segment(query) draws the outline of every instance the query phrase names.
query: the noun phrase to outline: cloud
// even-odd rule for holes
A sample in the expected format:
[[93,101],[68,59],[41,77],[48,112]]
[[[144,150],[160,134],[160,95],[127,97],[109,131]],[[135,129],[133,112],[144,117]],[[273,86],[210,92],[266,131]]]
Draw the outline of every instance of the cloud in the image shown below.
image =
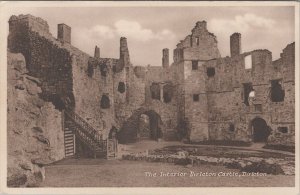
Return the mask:
[[87,35],[92,37],[95,38],[100,38],[104,37],[108,39],[110,39],[114,38],[114,32],[110,27],[102,25],[97,25],[95,26],[94,26],[90,29],[87,30]]
[[166,39],[169,40],[174,38],[175,37],[174,33],[167,29],[165,29],[159,32],[155,33],[150,29],[146,29],[141,26],[138,22],[133,21],[121,20],[120,20],[115,23],[115,25],[116,31],[118,35],[123,36],[140,41],[148,41],[156,39],[158,40],[162,40]]
[[129,39],[138,41],[145,42],[153,40],[171,40],[175,38],[175,34],[171,31],[167,29],[163,29],[163,30],[157,32],[153,32],[151,29],[143,28],[139,22],[133,21],[124,20],[120,20],[116,22],[115,22],[113,26],[112,27],[104,25],[97,25],[87,29],[81,29],[81,34],[85,36],[89,37],[92,39],[102,40],[107,39],[112,39],[117,38],[123,36],[127,37]]
[[226,34],[234,32],[241,32],[243,33],[248,31],[252,29],[258,30],[261,29],[272,29],[276,22],[272,19],[262,17],[251,13],[249,13],[242,15],[238,15],[233,19],[212,19],[209,23],[212,31],[227,33]]

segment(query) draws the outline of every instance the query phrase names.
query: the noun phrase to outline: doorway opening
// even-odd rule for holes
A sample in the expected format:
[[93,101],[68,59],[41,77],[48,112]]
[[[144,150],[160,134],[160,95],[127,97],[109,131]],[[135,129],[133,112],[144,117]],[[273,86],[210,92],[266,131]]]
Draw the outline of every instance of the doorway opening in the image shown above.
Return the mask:
[[254,119],[253,119],[251,123],[252,133],[252,138],[253,142],[267,142],[268,137],[269,137],[271,130],[270,132],[270,127],[269,127],[264,119],[258,117]]
[[157,139],[162,137],[161,124],[161,120],[160,115],[155,112],[155,111],[150,110],[143,113],[139,116],[139,121],[138,125],[137,138],[142,139],[148,139],[157,140]]

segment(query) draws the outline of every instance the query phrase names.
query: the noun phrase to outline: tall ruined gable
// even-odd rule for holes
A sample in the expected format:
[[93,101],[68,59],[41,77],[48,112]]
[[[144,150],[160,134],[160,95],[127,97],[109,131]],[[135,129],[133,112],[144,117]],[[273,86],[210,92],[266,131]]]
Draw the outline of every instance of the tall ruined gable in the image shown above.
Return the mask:
[[176,49],[174,51],[174,61],[187,60],[197,60],[204,61],[213,59],[221,57],[220,53],[217,46],[217,41],[216,36],[208,31],[206,21],[200,21],[196,23],[196,25],[192,30],[192,34],[187,36],[187,37],[178,44]]

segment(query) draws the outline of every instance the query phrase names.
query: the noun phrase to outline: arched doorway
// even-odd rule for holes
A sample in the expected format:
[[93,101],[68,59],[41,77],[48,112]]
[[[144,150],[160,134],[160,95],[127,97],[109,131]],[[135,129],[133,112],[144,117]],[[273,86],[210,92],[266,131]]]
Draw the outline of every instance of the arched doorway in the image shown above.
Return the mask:
[[162,135],[163,129],[163,123],[159,114],[152,110],[148,110],[143,107],[142,107],[134,111],[134,112],[123,124],[119,131],[117,133],[117,138],[120,144],[132,143],[135,142],[141,139],[149,139],[156,140],[160,138],[162,138],[163,134]]
[[139,116],[139,124],[137,134],[137,138],[144,139],[151,139],[155,140],[162,137],[161,126],[161,119],[159,115],[155,111],[151,110],[144,112]]
[[261,118],[257,117],[258,118],[254,118],[251,123],[252,135],[252,141],[255,142],[266,142],[270,133],[270,129],[265,120]]

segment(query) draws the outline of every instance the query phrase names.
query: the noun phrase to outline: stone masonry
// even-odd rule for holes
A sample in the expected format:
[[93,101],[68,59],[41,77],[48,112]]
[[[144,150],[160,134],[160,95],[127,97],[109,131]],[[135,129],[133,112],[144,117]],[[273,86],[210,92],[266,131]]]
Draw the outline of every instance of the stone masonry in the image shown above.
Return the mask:
[[140,119],[143,114],[149,116],[149,131],[152,139],[177,140],[185,139],[195,142],[214,140],[257,142],[265,142],[272,145],[279,145],[294,146],[295,140],[295,120],[294,116],[295,96],[295,44],[291,43],[284,49],[279,59],[273,61],[271,52],[267,50],[256,50],[242,53],[242,35],[235,32],[230,38],[231,57],[221,57],[217,44],[217,37],[208,31],[206,21],[198,21],[190,34],[179,42],[173,52],[173,63],[169,63],[169,49],[165,48],[162,52],[162,66],[133,66],[130,60],[127,38],[120,37],[120,49],[119,58],[103,58],[100,54],[100,48],[96,45],[94,57],[89,55],[72,46],[71,27],[65,24],[59,24],[57,38],[51,35],[47,22],[42,19],[29,15],[10,16],[9,27],[8,48],[10,52],[23,54],[29,74],[40,79],[41,83],[41,90],[40,97],[54,104],[57,110],[61,111],[66,108],[71,108],[107,138],[111,129],[118,129],[117,137],[121,143],[133,142],[138,140]]

